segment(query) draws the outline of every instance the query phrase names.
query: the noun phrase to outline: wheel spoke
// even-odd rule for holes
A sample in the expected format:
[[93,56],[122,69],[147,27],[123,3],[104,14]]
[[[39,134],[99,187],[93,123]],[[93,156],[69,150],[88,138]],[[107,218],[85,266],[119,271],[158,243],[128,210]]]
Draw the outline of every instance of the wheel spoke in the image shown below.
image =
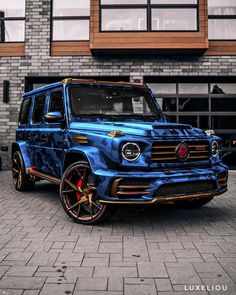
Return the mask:
[[97,202],[92,201],[92,204],[97,208],[98,208],[100,211],[102,207],[97,204],[95,203]]
[[79,178],[81,178],[82,180],[82,178],[81,174],[77,168],[75,169],[76,171],[79,176]]
[[79,218],[79,216],[81,209],[81,205],[79,205],[77,213],[77,218]]
[[84,166],[84,170],[83,174],[82,179],[85,179],[85,177],[87,173],[85,172],[87,172],[87,168],[85,167]]
[[81,193],[82,193],[82,192],[81,188],[76,187],[76,185],[75,185],[70,181],[67,179],[65,179],[66,183],[75,191]]
[[13,167],[13,172],[17,173],[21,173],[20,172],[18,169],[14,168]]
[[68,210],[71,210],[78,206],[80,206],[81,202],[80,204],[80,201],[76,202],[75,204],[68,208]]

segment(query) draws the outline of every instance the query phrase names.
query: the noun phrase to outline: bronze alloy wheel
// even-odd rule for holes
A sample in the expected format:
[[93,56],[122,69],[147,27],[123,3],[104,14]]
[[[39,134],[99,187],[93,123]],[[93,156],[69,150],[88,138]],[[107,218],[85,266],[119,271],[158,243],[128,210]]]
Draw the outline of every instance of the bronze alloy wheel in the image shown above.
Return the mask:
[[16,190],[20,191],[24,191],[29,190],[34,188],[35,183],[31,177],[27,174],[26,175],[24,163],[20,152],[18,151],[16,151],[13,156],[12,159],[12,171],[13,183],[15,187]]
[[96,188],[90,167],[88,163],[80,161],[82,162],[77,162],[67,168],[62,178],[60,186],[60,194],[62,205],[67,214],[75,221],[79,223],[86,224],[94,224],[99,222],[103,220],[108,217],[109,212],[108,205],[100,203],[99,198],[96,192]]

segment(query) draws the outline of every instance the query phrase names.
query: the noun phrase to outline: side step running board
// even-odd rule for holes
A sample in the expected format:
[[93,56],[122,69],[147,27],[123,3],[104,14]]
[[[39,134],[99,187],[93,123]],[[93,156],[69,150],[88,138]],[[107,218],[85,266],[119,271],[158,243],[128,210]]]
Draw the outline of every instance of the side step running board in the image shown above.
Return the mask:
[[47,174],[37,171],[32,168],[28,168],[27,171],[28,174],[48,181],[59,185],[61,181],[61,179],[53,176],[51,176]]

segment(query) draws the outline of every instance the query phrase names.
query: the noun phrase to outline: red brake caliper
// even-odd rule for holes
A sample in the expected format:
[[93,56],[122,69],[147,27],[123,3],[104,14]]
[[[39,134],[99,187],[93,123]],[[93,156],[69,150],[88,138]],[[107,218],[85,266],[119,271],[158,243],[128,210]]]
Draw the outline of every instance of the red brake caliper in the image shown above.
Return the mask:
[[[80,188],[81,188],[83,184],[83,180],[81,179],[80,178],[77,184],[77,187]],[[76,196],[78,200],[80,200],[82,196],[80,192],[79,194],[77,191]]]

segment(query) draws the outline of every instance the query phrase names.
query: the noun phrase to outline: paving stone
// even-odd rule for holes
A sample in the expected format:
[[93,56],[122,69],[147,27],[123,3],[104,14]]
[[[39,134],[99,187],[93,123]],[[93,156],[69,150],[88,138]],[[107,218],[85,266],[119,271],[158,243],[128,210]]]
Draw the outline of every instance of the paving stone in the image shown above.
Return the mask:
[[38,295],[40,291],[41,290],[24,290],[23,295]]
[[51,294],[62,295],[68,294],[68,295],[73,293],[74,285],[75,284],[50,284],[46,283],[43,287],[39,294],[42,295],[47,295]]
[[112,242],[109,243],[101,242],[99,248],[99,253],[122,253],[122,243],[118,243]]
[[0,289],[0,295],[22,295],[24,291],[24,290],[9,289]]
[[109,261],[109,257],[108,256],[106,257],[97,258],[91,257],[86,257],[83,259],[82,266],[108,266]]
[[85,278],[92,277],[93,273],[93,267],[72,267],[70,266],[66,268],[64,275],[64,277],[66,277],[67,282],[70,282],[75,283],[78,277],[79,278]]
[[113,291],[87,291],[75,290],[73,294],[74,295],[124,295],[123,292]]
[[139,277],[147,277],[160,278],[164,278],[168,277],[165,266],[161,263],[147,262],[139,262],[137,263],[138,267],[138,271]]
[[10,266],[0,266],[0,280],[2,276],[9,270]]
[[171,283],[169,279],[155,279],[156,287],[156,288],[158,292],[163,291],[172,291],[172,287]]
[[84,290],[91,291],[96,290],[98,291],[107,290],[107,285],[108,283],[106,278],[79,278],[76,284],[75,289],[76,290]]
[[7,271],[6,276],[21,276],[19,277],[27,276],[25,277],[33,276],[36,271],[38,267],[36,266],[13,266]]
[[193,265],[184,265],[186,266],[167,267],[167,270],[172,284],[201,284],[201,281],[196,272],[192,266]]
[[125,285],[124,294],[127,295],[155,295],[157,294],[156,290],[155,285]]
[[123,291],[123,278],[119,278],[111,277],[108,279],[108,290],[111,291]]
[[29,261],[28,264],[30,266],[52,266],[56,260],[58,255],[57,253],[35,253]]
[[3,277],[0,282],[0,289],[4,288],[9,289],[41,289],[44,283],[45,279],[46,278],[27,277],[21,277],[17,276],[19,277]]
[[137,277],[137,271],[136,267],[95,267],[94,277]]

